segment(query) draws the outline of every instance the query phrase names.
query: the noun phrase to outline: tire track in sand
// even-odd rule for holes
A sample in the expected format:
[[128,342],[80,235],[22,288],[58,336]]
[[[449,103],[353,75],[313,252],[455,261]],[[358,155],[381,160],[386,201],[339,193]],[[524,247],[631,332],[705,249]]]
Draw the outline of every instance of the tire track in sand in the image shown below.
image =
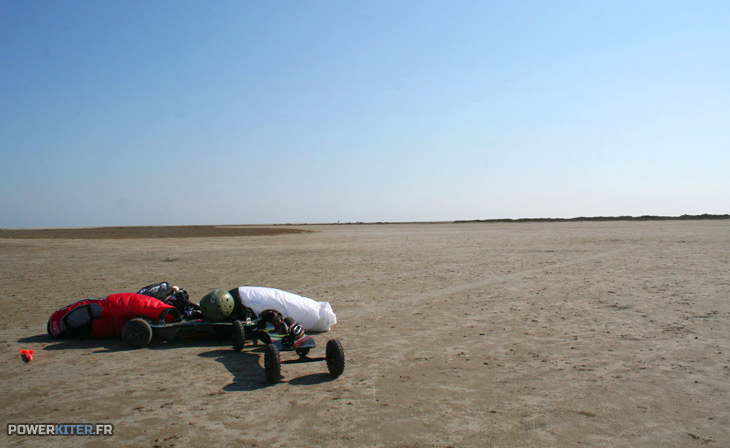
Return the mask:
[[503,282],[514,280],[528,275],[541,273],[550,270],[559,269],[575,265],[609,257],[627,250],[626,248],[584,256],[579,258],[551,264],[544,265],[510,273],[491,277],[482,280],[451,285],[443,288],[424,293],[418,293],[395,299],[399,305],[406,304],[410,304],[434,299],[468,291]]

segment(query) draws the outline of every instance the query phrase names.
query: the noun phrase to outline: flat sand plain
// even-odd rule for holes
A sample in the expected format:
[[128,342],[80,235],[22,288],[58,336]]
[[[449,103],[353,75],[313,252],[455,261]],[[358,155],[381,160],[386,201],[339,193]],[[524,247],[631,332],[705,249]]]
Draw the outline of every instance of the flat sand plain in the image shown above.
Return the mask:
[[[0,423],[113,423],[115,432],[111,437],[24,437],[0,435],[1,446],[156,446],[495,447],[538,446],[657,447],[730,446],[730,221],[492,223],[299,226],[310,233],[247,236],[167,238],[0,238],[0,325],[2,365]],[[187,289],[195,301],[212,289],[251,285],[276,287],[331,303],[340,321],[330,332],[314,336],[322,349],[327,338],[341,339],[348,359],[344,375],[331,382],[322,363],[283,366],[284,382],[271,387],[265,382],[260,349],[249,347],[235,354],[227,343],[207,340],[153,344],[142,350],[128,350],[120,340],[50,341],[44,331],[51,312],[76,300],[132,290],[163,279]],[[27,364],[20,360],[18,349],[35,349],[35,359]]]

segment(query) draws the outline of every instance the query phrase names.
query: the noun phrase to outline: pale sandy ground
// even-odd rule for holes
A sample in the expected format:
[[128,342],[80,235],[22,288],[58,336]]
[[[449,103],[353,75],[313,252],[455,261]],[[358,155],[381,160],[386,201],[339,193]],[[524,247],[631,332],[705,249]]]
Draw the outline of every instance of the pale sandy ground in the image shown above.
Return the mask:
[[[483,447],[549,446],[644,447],[730,447],[730,221],[695,222],[656,222],[306,226],[316,233],[249,237],[126,240],[42,239],[0,239],[0,325],[2,369],[0,422],[3,426],[0,446],[124,446]],[[347,352],[345,375],[330,382],[323,363],[283,366],[284,383],[268,387],[264,378],[261,352],[248,348],[241,354],[216,341],[166,344],[158,342],[143,350],[127,350],[119,340],[55,343],[44,338],[46,320],[54,310],[78,299],[128,291],[163,279],[187,288],[196,300],[211,289],[250,285],[277,287],[331,303],[340,321],[331,332],[316,336],[321,351],[327,338],[340,338]],[[115,435],[107,438],[71,437],[10,437],[4,433],[7,422],[114,423]],[[35,349],[35,361],[25,365],[19,358],[18,349]]]

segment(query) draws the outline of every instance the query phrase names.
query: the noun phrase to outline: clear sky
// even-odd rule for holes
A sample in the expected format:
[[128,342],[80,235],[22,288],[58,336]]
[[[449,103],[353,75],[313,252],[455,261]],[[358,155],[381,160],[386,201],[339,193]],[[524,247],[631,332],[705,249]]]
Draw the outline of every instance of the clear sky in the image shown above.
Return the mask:
[[406,221],[503,218],[730,213],[730,1],[486,1],[54,1],[0,0],[0,227]]

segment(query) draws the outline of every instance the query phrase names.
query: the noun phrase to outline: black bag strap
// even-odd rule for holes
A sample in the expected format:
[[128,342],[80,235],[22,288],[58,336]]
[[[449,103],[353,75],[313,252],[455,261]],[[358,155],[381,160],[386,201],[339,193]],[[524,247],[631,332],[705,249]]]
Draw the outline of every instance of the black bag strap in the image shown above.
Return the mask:
[[182,319],[182,315],[178,309],[173,307],[171,308],[167,308],[162,311],[159,318],[159,322],[160,324],[164,324],[166,322],[166,318],[168,314],[172,314],[174,318],[173,322],[180,322]]

